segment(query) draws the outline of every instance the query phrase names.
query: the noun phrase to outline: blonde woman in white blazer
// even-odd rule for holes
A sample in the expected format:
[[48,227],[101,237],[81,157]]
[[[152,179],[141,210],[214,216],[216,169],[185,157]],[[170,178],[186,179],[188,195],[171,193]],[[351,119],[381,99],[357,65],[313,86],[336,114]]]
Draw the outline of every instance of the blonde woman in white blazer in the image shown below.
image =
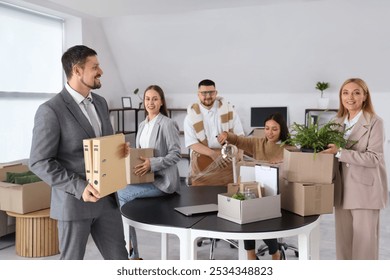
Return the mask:
[[345,138],[349,140],[346,149],[341,149],[333,144],[329,144],[328,149],[323,152],[335,154],[339,161],[340,175],[335,183],[335,214],[336,236],[336,253],[337,259],[348,260],[374,260],[379,258],[379,230],[380,210],[387,206],[388,195],[387,178],[384,159],[384,129],[382,119],[375,114],[371,100],[369,90],[365,82],[358,78],[352,78],[345,81],[341,87],[339,94],[340,105],[336,121],[343,125],[345,132]]

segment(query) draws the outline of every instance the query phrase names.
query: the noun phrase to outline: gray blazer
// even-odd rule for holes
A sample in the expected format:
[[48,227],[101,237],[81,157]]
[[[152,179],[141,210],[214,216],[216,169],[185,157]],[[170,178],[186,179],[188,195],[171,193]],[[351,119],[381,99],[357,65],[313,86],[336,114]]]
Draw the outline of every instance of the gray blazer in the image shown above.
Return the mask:
[[[154,147],[154,157],[150,158],[151,170],[155,175],[155,180],[153,184],[162,191],[166,193],[172,193],[179,190],[180,184],[180,178],[177,164],[181,158],[181,152],[179,134],[179,129],[177,123],[171,119],[161,114],[159,114],[153,128],[149,142],[149,147]],[[136,147],[139,148],[139,138],[145,126],[145,120],[140,123],[138,133],[136,139]]]
[[[337,180],[335,187],[335,205],[347,209],[381,209],[385,207],[387,202],[388,196],[387,178],[384,157],[384,129],[382,119],[375,115],[362,114],[358,121],[353,128],[349,139],[359,141],[354,144],[350,144],[346,149],[342,150],[339,160],[341,163],[341,168],[342,180]],[[343,125],[344,119],[341,118],[336,120]]]
[[[85,203],[82,198],[82,194],[87,184],[85,177],[85,170],[83,150],[83,139],[94,138],[95,136],[93,129],[88,120],[74,100],[65,88],[61,92],[40,106],[35,115],[32,144],[29,163],[30,169],[49,185],[52,187],[51,204],[51,209],[50,214],[52,218],[65,221],[70,221],[98,217],[102,211],[104,211],[102,203],[106,198],[112,200],[113,207],[117,207],[116,201],[114,195],[108,196],[101,199],[95,203]],[[96,94],[92,93],[94,104],[102,125],[102,135],[110,135],[114,133],[110,121],[108,107],[104,98]]]

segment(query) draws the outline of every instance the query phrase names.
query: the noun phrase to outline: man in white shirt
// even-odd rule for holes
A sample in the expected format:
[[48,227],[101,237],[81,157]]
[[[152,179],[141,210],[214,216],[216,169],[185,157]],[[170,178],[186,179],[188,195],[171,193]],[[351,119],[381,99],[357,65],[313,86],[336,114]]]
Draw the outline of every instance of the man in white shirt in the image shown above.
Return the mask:
[[185,143],[186,147],[191,149],[191,169],[189,178],[192,185],[226,185],[233,182],[233,174],[231,162],[221,157],[221,145],[215,137],[224,131],[229,131],[239,135],[244,135],[241,122],[232,105],[216,95],[218,94],[214,82],[210,80],[202,80],[198,86],[198,94],[199,102],[190,105],[187,109],[187,115],[184,121],[184,125]]

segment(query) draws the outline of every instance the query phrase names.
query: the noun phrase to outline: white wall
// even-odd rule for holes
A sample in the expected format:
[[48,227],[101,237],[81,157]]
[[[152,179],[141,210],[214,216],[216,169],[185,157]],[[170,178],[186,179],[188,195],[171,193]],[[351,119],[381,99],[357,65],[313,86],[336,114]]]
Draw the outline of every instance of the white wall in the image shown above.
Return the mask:
[[[331,86],[325,93],[332,99],[330,107],[338,108],[338,88],[346,78],[357,76],[365,79],[371,90],[376,111],[384,119],[387,135],[390,128],[390,112],[387,108],[390,101],[390,94],[388,86],[388,64],[390,60],[390,2],[385,0],[320,0],[314,1],[258,1],[247,7],[201,9],[169,12],[166,8],[163,13],[143,14],[97,19],[82,17],[82,42],[97,50],[104,73],[102,80],[103,85],[99,92],[107,98],[111,107],[118,107],[121,103],[120,96],[131,96],[134,104],[136,99],[131,93],[137,87],[142,90],[151,84],[159,84],[166,92],[169,107],[185,107],[196,98],[197,83],[202,79],[209,78],[215,81],[220,94],[235,105],[244,125],[246,132],[250,131],[250,106],[288,106],[290,121],[304,122],[304,108],[315,108],[319,92],[314,89],[317,80],[329,82]],[[67,45],[79,41],[67,40]]]
[[[390,98],[388,83],[388,64],[390,60],[390,2],[383,0],[325,0],[321,1],[295,1],[263,5],[260,0],[258,5],[228,9],[197,10],[192,12],[136,15],[102,19],[102,24],[125,89],[123,93],[130,96],[135,87],[143,89],[150,84],[156,83],[162,86],[167,95],[169,107],[186,107],[195,97],[197,83],[202,79],[209,78],[214,80],[221,95],[235,104],[247,133],[250,129],[250,106],[288,106],[290,122],[304,122],[304,108],[316,108],[319,92],[314,88],[317,81],[325,81],[330,83],[330,87],[325,94],[331,98],[330,107],[338,109],[338,89],[344,80],[351,77],[361,77],[368,83],[376,111],[385,121],[386,135],[390,130],[390,113],[388,109]],[[113,104],[119,104],[120,100],[120,95],[114,97]],[[386,139],[385,149],[389,151],[390,140]],[[389,153],[385,152],[388,163],[390,158]]]
[[[390,11],[390,2],[382,0],[367,1],[361,0],[324,0],[322,1],[292,1],[288,3],[276,1],[276,4],[256,5],[242,8],[198,10],[192,12],[136,15],[102,19],[102,26],[125,88],[124,94],[130,95],[134,88],[138,87],[142,90],[151,83],[161,84],[167,95],[170,107],[186,106],[191,98],[195,96],[197,83],[205,77],[215,80],[219,93],[235,104],[244,122],[245,129],[249,131],[249,107],[254,106],[275,106],[288,105],[290,114],[290,121],[303,122],[304,108],[315,108],[319,92],[314,89],[317,80],[331,83],[326,93],[331,99],[331,107],[338,108],[337,96],[340,84],[347,78],[357,76],[366,80],[372,92],[377,112],[385,119],[389,119],[390,115],[385,105],[390,98],[387,80],[390,55],[390,19],[387,15]],[[112,103],[120,105],[120,95],[113,96]],[[390,129],[387,123],[386,130]]]

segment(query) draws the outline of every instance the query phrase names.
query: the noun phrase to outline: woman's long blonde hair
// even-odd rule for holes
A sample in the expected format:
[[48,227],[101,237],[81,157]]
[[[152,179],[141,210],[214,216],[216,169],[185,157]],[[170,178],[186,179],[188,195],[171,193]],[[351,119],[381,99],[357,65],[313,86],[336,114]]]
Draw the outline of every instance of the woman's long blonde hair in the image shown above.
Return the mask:
[[339,92],[339,109],[337,115],[337,117],[342,118],[340,117],[345,117],[348,115],[348,111],[344,106],[342,102],[342,93],[344,86],[350,83],[355,83],[360,86],[363,90],[364,94],[366,95],[366,99],[363,103],[362,105],[362,109],[363,113],[367,113],[370,115],[374,115],[375,113],[372,103],[371,99],[370,92],[367,85],[362,79],[358,78],[350,78],[345,81],[342,85]]

